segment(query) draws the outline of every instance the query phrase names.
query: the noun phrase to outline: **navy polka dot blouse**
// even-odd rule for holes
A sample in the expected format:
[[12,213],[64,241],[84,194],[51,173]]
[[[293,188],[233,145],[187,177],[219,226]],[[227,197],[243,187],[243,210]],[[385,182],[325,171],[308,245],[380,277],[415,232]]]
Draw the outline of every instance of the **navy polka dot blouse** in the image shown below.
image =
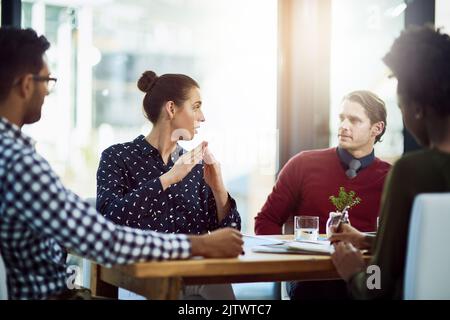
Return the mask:
[[103,151],[97,173],[97,210],[109,219],[117,224],[144,229],[149,229],[161,232],[172,233],[201,234],[223,227],[233,227],[240,230],[241,222],[235,201],[229,196],[231,207],[228,215],[218,222],[216,203],[212,191],[203,179],[203,164],[197,164],[184,179],[163,191],[159,177],[170,170],[179,157],[187,151],[178,145],[165,165],[157,149],[152,146],[146,141],[144,136],[140,135],[131,142],[114,145]]

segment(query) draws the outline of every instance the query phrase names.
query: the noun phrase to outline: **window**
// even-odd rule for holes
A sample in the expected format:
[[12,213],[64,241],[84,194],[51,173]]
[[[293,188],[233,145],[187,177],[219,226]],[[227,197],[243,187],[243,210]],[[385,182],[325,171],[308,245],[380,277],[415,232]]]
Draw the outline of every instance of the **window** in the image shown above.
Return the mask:
[[46,98],[41,122],[24,129],[38,141],[37,148],[51,163],[66,185],[84,197],[94,197],[96,190],[96,172],[101,151],[113,144],[128,141],[151,130],[151,125],[144,117],[142,111],[143,94],[136,87],[137,80],[144,70],[153,70],[158,73],[185,73],[197,80],[201,87],[206,121],[194,141],[181,143],[189,149],[204,139],[208,140],[213,151],[221,162],[226,185],[238,204],[238,208],[242,216],[244,232],[253,232],[253,219],[269,194],[274,182],[276,149],[277,0],[215,0],[129,1],[121,0],[88,2],[54,1],[23,1],[23,26],[29,26],[48,37],[52,45],[48,53],[48,61],[51,71],[59,79],[54,93]]
[[352,91],[362,89],[373,91],[385,101],[387,109],[387,129],[382,142],[375,145],[376,155],[389,161],[396,160],[403,152],[403,124],[400,111],[396,101],[396,80],[388,78],[388,70],[381,60],[403,28],[404,24],[404,11],[406,7],[403,0],[342,0],[332,2],[331,78],[330,143],[333,146],[337,145],[338,117],[342,97]]
[[450,33],[450,1],[446,0],[435,0],[435,25],[438,27],[442,27],[443,29],[442,31],[448,34]]
[[[136,81],[144,70],[154,70],[157,74],[170,73],[185,73],[197,80],[202,90],[206,121],[195,140],[181,145],[191,148],[204,139],[208,140],[212,149],[222,163],[223,174],[230,192],[236,198],[243,220],[243,229],[247,232],[253,232],[253,217],[262,205],[273,184],[275,156],[276,74],[276,34],[277,20],[276,1],[259,1],[255,0],[239,1],[216,1],[199,0],[195,1],[115,1],[107,6],[93,8],[93,45],[101,53],[101,61],[93,68],[94,124],[98,131],[100,149],[115,143],[132,139],[139,133],[149,133],[151,124],[143,118],[141,109],[143,95],[136,87]],[[251,14],[257,7],[258,15]]]

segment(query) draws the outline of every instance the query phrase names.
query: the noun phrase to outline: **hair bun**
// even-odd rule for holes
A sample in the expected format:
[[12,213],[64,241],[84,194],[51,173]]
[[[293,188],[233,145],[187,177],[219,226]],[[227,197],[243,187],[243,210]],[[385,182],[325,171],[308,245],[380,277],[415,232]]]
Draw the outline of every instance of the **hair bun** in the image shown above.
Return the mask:
[[157,81],[158,77],[155,72],[151,71],[145,71],[142,75],[138,81],[137,86],[140,90],[146,93],[148,93],[151,89],[155,83]]

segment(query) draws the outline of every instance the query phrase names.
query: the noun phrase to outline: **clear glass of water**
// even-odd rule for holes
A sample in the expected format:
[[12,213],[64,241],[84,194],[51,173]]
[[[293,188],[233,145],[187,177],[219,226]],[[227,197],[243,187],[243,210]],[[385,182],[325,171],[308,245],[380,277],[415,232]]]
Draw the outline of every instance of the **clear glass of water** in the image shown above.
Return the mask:
[[317,241],[319,233],[319,216],[295,216],[294,219],[295,241],[300,241],[305,240],[312,241]]

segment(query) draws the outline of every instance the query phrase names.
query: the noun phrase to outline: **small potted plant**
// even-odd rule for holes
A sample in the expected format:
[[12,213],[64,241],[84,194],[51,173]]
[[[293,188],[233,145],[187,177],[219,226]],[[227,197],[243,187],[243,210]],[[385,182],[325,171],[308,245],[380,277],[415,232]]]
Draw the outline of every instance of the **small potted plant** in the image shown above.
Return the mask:
[[336,221],[342,220],[342,222],[349,223],[348,214],[348,210],[358,204],[362,201],[359,197],[355,197],[356,193],[353,191],[346,192],[345,187],[340,187],[339,190],[338,196],[330,196],[329,198],[332,204],[335,206],[336,210],[335,212],[330,212],[328,221],[327,219],[326,229],[327,237],[331,237],[331,232],[330,228],[336,224]]

